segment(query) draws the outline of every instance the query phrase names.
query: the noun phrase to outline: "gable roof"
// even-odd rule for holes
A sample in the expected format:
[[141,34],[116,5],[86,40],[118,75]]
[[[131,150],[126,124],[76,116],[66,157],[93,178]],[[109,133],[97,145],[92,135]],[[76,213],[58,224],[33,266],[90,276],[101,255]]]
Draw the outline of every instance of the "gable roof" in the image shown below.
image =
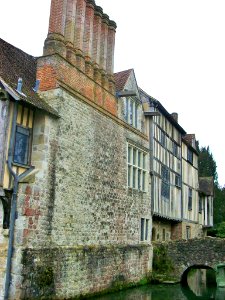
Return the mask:
[[134,69],[129,69],[127,70],[115,73],[114,74],[115,83],[116,91],[120,91],[124,90],[124,88],[130,75],[133,70]]
[[[0,82],[3,78],[2,84],[5,88],[6,85],[17,95],[19,99],[53,115],[58,116],[58,113],[49,105],[36,93],[31,89],[35,86],[36,78],[36,71],[37,65],[36,58],[26,53],[1,39],[0,40]],[[19,78],[22,78],[23,82],[22,91],[26,96],[24,96],[16,92],[17,84]]]

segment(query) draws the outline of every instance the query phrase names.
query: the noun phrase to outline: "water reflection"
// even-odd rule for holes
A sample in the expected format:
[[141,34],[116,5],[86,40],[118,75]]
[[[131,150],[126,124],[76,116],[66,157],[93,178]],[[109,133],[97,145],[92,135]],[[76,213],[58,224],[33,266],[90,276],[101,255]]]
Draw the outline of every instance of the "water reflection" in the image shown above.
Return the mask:
[[216,289],[216,287],[212,287],[208,288],[203,284],[203,288],[201,289],[196,288],[194,291],[199,295],[195,294],[191,288],[187,287],[183,287],[179,284],[174,285],[150,285],[119,292],[112,294],[107,295],[93,298],[96,300],[212,300],[210,299],[219,300],[225,300],[225,289]]
[[191,269],[188,274],[187,277],[187,283],[190,290],[197,298],[198,299],[202,298],[205,299],[215,299],[216,295],[216,282],[215,271],[211,269]]
[[169,285],[149,285],[141,287],[115,293],[103,296],[96,297],[93,299],[100,300],[164,300],[212,300],[210,299],[219,300],[225,300],[225,289],[218,289],[216,286],[215,274],[214,270],[210,269],[190,269],[187,275],[186,280],[187,285],[183,286],[179,284]]

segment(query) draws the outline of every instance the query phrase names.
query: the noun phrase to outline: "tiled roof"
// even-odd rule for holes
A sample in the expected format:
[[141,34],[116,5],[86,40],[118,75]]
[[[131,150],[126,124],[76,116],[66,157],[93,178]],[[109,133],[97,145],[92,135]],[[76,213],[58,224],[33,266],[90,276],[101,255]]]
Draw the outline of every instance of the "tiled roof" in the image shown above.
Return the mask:
[[115,83],[116,91],[120,91],[124,90],[124,88],[128,79],[130,75],[133,70],[134,69],[130,69],[128,70],[127,70],[115,73],[114,74]]
[[0,38],[0,76],[11,89],[15,91],[17,87],[18,78],[22,78],[23,82],[22,91],[26,96],[26,97],[20,95],[21,100],[49,113],[58,116],[58,113],[51,107],[36,93],[31,89],[35,86],[36,76],[36,70],[37,66],[36,62],[36,58],[32,56],[13,46]]
[[200,177],[199,180],[199,191],[204,194],[210,196],[210,195],[213,196],[214,192],[214,184],[213,177]]

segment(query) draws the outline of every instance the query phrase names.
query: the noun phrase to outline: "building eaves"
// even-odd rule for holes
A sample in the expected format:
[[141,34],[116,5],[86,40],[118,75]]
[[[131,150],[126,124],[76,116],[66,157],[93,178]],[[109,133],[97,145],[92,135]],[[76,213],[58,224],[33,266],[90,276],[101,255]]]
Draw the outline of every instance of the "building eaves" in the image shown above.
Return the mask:
[[171,123],[181,134],[185,135],[186,133],[186,132],[179,124],[174,118],[165,108],[158,100],[149,95],[144,91],[140,88],[139,87],[140,92],[144,94],[148,99],[149,101],[149,105],[153,104],[154,107],[168,119]]
[[[37,63],[36,58],[26,53],[1,39],[0,40],[0,79],[2,83],[2,87],[7,85],[12,92],[19,97],[19,100],[29,104],[54,116],[58,117],[59,116],[56,110],[43,100],[37,93],[32,90],[35,85],[36,79],[36,73]],[[21,77],[23,81],[22,90],[23,95],[16,91],[18,80]]]

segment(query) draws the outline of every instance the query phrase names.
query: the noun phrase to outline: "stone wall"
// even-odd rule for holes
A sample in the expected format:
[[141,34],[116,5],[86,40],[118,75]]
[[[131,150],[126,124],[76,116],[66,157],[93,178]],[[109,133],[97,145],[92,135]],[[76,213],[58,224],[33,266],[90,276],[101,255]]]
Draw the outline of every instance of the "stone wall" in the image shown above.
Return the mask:
[[[59,111],[61,118],[55,119],[40,113],[36,114],[34,124],[32,163],[39,170],[33,179],[26,183],[20,184],[18,196],[18,216],[15,229],[15,248],[12,272],[11,299],[31,299],[41,294],[47,295],[54,284],[53,296],[59,299],[73,297],[81,293],[91,293],[111,288],[118,276],[120,283],[136,282],[147,275],[151,268],[151,257],[150,236],[147,242],[140,242],[140,224],[141,218],[149,218],[149,228],[151,228],[150,179],[148,177],[148,191],[144,192],[127,188],[127,142],[133,143],[141,149],[148,150],[148,139],[140,132],[131,128],[119,119],[95,108],[62,89],[57,89],[53,91],[42,93],[46,100]],[[39,267],[44,268],[44,275],[54,277],[54,281],[45,282],[43,288],[38,292],[39,279],[37,274],[41,272]],[[94,261],[94,267],[91,268],[90,261]],[[148,159],[145,164],[150,164]],[[31,274],[35,276],[30,278]]]
[[67,247],[66,249],[62,247],[53,248],[35,249],[27,249],[23,251],[23,261],[24,265],[23,272],[23,288],[22,299],[39,299],[44,296],[44,299],[68,299],[100,292],[103,290],[115,290],[127,285],[131,285],[132,283],[136,283],[143,278],[144,274],[147,274],[151,250],[150,246],[142,245],[137,246],[121,245],[117,247],[111,246],[107,247],[103,246]]
[[171,223],[166,221],[160,220],[158,220],[154,219],[153,222],[152,236],[152,240],[157,241],[167,241],[171,239]]

